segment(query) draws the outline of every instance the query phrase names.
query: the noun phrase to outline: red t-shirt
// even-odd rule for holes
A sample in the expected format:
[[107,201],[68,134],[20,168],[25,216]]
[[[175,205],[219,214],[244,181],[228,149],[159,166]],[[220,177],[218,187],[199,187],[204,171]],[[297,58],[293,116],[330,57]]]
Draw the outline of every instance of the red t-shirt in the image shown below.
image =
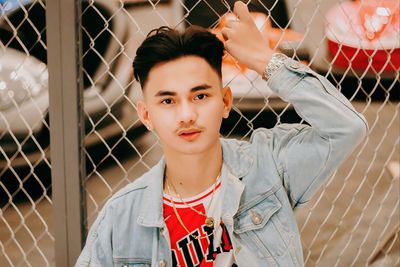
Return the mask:
[[[198,266],[201,267],[228,267],[235,266],[231,240],[221,217],[222,201],[223,193],[221,189],[221,183],[218,179],[217,182],[205,191],[193,197],[183,199],[184,203],[179,199],[164,193],[164,217],[169,233],[171,243],[173,266],[182,267]],[[215,222],[214,229],[206,226],[205,221],[206,217],[189,208],[186,204],[201,212],[209,217],[213,217]],[[187,230],[182,226],[177,217],[173,207],[173,203],[181,219]],[[200,235],[200,239],[193,238]]]

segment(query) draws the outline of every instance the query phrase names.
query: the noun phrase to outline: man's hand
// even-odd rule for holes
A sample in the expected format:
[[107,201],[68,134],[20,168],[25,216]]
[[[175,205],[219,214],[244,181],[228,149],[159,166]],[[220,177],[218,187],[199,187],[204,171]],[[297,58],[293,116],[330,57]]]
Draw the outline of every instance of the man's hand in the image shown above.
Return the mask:
[[227,21],[225,26],[221,32],[225,41],[224,44],[226,49],[236,60],[262,75],[266,65],[269,61],[274,51],[269,47],[268,43],[261,34],[256,25],[247,7],[247,5],[240,1],[235,2],[233,11],[237,18],[237,20],[233,20]]

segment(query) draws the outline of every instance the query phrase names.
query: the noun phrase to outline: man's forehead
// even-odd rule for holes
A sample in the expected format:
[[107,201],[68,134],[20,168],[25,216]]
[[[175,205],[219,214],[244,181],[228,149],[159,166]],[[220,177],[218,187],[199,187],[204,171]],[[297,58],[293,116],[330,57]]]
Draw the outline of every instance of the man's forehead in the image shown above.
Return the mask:
[[144,90],[145,95],[155,95],[160,91],[175,92],[176,94],[181,93],[187,93],[195,91],[199,89],[206,89],[216,87],[220,87],[221,81],[220,77],[210,65],[202,58],[195,56],[187,56],[159,64],[155,66],[150,70]]

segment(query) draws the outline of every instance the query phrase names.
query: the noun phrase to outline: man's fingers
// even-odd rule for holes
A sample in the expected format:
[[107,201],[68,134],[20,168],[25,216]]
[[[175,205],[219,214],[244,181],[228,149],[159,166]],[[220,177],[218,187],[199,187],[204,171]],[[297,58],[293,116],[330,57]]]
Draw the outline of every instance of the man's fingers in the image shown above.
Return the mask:
[[231,20],[227,20],[225,23],[225,27],[231,28],[235,27],[233,26],[239,22],[238,20],[234,20],[230,19]]
[[224,27],[221,31],[221,33],[225,41],[229,40],[229,38],[232,32],[231,29]]
[[240,21],[246,22],[250,22],[254,23],[247,6],[246,4],[240,1],[236,1],[234,5],[234,9],[233,10],[234,14],[238,17]]
[[230,54],[231,49],[231,45],[232,45],[230,40],[228,40],[224,42],[224,46],[227,53]]

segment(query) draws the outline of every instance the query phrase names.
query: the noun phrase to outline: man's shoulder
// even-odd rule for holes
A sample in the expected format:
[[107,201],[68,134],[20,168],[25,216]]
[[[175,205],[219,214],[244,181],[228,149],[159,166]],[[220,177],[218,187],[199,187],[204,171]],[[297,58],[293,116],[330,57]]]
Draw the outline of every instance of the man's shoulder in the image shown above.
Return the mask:
[[150,182],[155,178],[152,173],[152,169],[150,169],[139,177],[137,178],[120,189],[108,200],[109,205],[110,204],[118,202],[125,202],[127,198],[131,199],[127,202],[132,204],[132,200],[136,199],[136,198],[140,197],[144,190],[148,187]]
[[300,131],[304,130],[304,129],[310,127],[307,125],[294,123],[288,124],[280,124],[272,128],[265,128],[261,127],[254,130],[250,137],[248,141],[246,140],[240,140],[233,138],[222,138],[222,144],[227,147],[231,148],[232,151],[248,150],[255,146],[257,147],[260,144],[258,143],[267,144],[271,142],[274,142],[274,140],[279,139],[293,135],[295,135]]
[[[234,166],[236,165],[241,166],[241,169],[249,166],[251,162],[254,162],[255,157],[256,157],[270,153],[277,147],[281,147],[290,142],[290,139],[309,126],[301,124],[281,124],[271,128],[259,128],[253,131],[253,132],[248,140],[243,140],[223,138],[222,137],[221,142],[223,149],[225,161],[229,166]],[[237,169],[239,167],[232,167],[233,169]]]
[[310,127],[306,124],[294,123],[283,123],[271,128],[257,128],[253,133],[251,137],[251,141],[252,141],[258,138],[262,138],[270,140],[270,139],[279,138],[289,135],[297,134],[298,132]]

